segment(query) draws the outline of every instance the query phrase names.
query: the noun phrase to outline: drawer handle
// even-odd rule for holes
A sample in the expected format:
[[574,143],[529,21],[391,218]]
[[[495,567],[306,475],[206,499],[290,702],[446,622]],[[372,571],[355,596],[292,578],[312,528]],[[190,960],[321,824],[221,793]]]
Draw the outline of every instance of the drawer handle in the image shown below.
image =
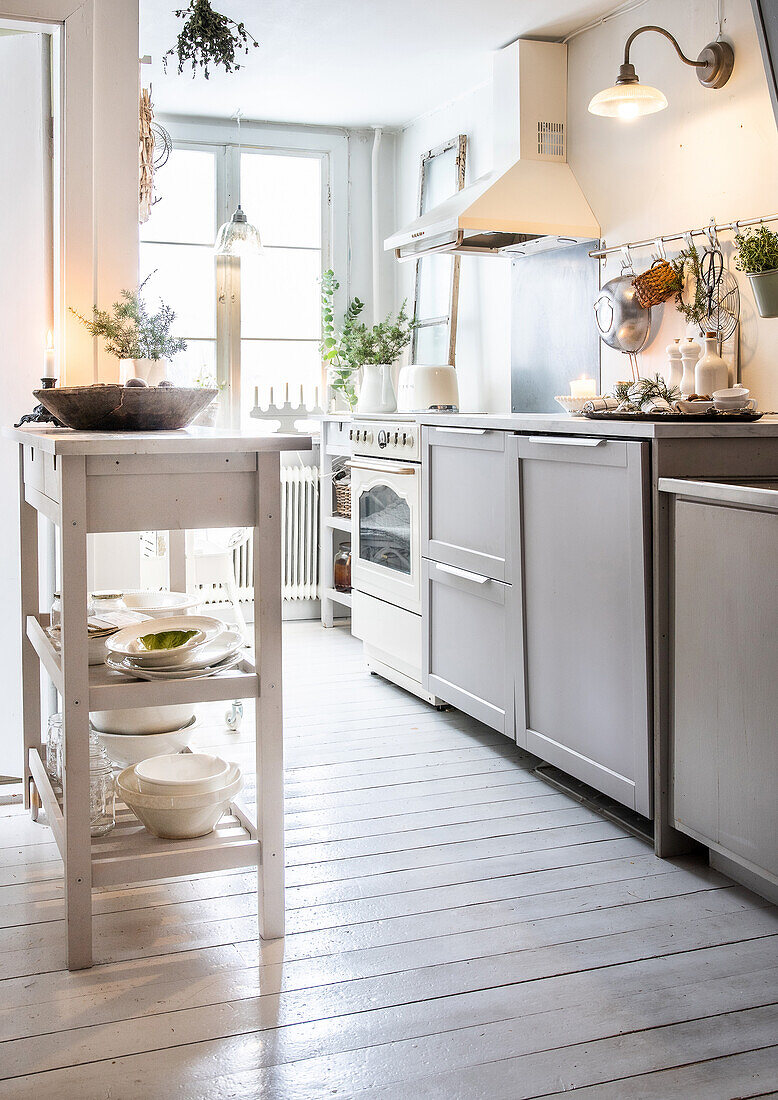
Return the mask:
[[552,445],[595,447],[607,441],[604,437],[594,438],[586,437],[549,436],[529,436],[529,443]]
[[487,433],[487,429],[481,428],[449,427],[435,427],[435,431],[441,433],[461,435],[483,435]]
[[456,567],[441,563],[434,563],[437,569],[454,576],[481,584],[485,584],[491,579]]

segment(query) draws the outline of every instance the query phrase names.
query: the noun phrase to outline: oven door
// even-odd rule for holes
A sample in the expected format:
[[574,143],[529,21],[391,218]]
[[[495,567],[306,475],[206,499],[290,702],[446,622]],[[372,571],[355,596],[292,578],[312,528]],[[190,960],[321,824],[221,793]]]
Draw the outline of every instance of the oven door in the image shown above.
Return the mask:
[[352,586],[357,590],[417,614],[421,613],[420,547],[421,473],[418,465],[387,460],[355,458],[351,461],[352,528]]

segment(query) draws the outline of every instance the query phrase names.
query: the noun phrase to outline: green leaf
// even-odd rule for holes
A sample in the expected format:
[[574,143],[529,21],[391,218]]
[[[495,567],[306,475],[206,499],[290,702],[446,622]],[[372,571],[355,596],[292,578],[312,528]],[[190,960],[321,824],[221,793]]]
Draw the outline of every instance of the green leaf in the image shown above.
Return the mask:
[[138,640],[147,651],[171,650],[182,646],[197,634],[198,630],[166,630],[141,636]]

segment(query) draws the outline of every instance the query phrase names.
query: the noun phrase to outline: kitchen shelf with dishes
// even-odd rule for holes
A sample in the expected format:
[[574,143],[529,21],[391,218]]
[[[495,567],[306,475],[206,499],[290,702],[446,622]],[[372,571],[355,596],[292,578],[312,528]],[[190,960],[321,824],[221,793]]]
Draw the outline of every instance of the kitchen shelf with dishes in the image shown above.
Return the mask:
[[[63,861],[68,969],[92,966],[93,888],[252,867],[256,871],[260,936],[273,939],[284,933],[283,757],[281,687],[281,550],[280,451],[310,449],[310,436],[257,437],[228,432],[83,432],[37,426],[5,432],[19,445],[20,492],[23,719],[25,754],[24,797],[33,814],[42,803]],[[153,594],[166,606],[162,614],[149,614],[140,593],[118,623],[106,594],[87,592],[87,536],[91,533],[166,529],[170,532],[236,526],[252,528],[255,608],[250,654],[243,636],[214,617],[193,614],[192,598],[175,592]],[[249,811],[237,799],[244,780],[239,765],[189,748],[189,732],[197,723],[195,703],[255,700],[256,794]],[[61,588],[49,614],[42,612],[38,569],[38,515],[42,512],[59,527],[58,566]],[[47,742],[42,737],[42,668],[59,694],[61,715],[50,716]],[[112,764],[124,767],[113,777]]]
[[[350,544],[352,527],[350,512],[350,490],[347,483],[337,481],[337,472],[345,467],[345,459],[352,457],[350,435],[352,419],[350,415],[337,413],[322,415],[321,436],[322,489],[320,497],[322,540],[321,557],[321,621],[324,626],[332,626],[337,618],[349,614],[352,604],[348,573],[351,567],[342,562],[342,569],[337,566],[337,559],[346,544]],[[341,575],[346,579],[346,583],[338,583]]]

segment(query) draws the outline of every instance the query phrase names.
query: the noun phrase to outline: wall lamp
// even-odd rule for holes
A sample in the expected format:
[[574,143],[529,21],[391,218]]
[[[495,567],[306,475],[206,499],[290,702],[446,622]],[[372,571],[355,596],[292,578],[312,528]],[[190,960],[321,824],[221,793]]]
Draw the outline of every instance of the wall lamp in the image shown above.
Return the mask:
[[592,114],[629,120],[665,109],[668,105],[664,94],[658,89],[641,83],[629,58],[630,48],[635,38],[643,32],[650,31],[659,33],[671,42],[679,58],[683,63],[696,69],[699,82],[705,87],[716,89],[724,86],[731,75],[734,65],[734,51],[726,41],[715,41],[708,43],[695,60],[686,57],[674,36],[659,26],[648,25],[639,28],[630,35],[625,44],[624,59],[615,85],[597,93],[589,103],[589,110]]

